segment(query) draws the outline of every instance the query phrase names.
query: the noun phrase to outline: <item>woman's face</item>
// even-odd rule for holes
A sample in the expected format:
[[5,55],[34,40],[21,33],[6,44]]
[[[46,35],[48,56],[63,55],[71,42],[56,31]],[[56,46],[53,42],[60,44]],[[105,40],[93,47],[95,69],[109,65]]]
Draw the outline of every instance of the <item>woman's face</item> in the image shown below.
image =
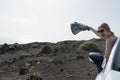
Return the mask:
[[100,36],[104,39],[106,39],[110,37],[110,32],[109,32],[105,29],[103,28],[99,28],[101,29],[97,29],[99,30],[97,31]]

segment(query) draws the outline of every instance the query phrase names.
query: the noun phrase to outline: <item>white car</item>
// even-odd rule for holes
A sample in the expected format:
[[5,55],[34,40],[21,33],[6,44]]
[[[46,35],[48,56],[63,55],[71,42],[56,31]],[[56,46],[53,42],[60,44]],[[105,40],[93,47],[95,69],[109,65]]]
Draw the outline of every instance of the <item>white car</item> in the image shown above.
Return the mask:
[[90,61],[94,62],[96,64],[98,71],[98,72],[97,76],[95,80],[120,80],[120,37],[118,37],[113,47],[109,58],[107,63],[106,64],[106,60],[102,58],[104,57],[99,53],[93,52],[89,53],[89,57]]

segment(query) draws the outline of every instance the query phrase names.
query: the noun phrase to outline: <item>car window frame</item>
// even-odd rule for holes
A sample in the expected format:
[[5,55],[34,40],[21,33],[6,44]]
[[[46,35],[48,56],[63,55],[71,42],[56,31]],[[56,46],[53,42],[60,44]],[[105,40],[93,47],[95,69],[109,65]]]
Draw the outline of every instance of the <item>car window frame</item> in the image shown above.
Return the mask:
[[[120,59],[120,38],[119,40],[116,51],[115,50],[115,54],[113,60],[112,66],[112,70],[118,71],[120,71],[120,70],[118,70],[118,62]],[[120,62],[119,61],[119,63],[120,63]],[[120,69],[120,66],[119,67]]]

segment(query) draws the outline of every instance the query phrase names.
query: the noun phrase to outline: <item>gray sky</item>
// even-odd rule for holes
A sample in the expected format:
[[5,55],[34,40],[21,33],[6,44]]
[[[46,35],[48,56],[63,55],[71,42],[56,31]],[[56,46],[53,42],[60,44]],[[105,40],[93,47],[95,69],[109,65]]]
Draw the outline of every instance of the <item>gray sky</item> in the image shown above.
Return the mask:
[[55,42],[67,40],[83,40],[94,38],[98,38],[97,36],[90,31],[81,32],[78,34],[74,36],[71,32],[70,28],[70,24],[76,21],[93,27],[97,30],[97,26],[103,22],[104,22],[108,23],[112,31],[117,35],[119,35],[120,31],[119,27],[120,25],[119,23],[120,19],[120,9],[119,11],[120,4],[120,0],[0,0],[0,44],[7,43],[20,43],[39,42]]

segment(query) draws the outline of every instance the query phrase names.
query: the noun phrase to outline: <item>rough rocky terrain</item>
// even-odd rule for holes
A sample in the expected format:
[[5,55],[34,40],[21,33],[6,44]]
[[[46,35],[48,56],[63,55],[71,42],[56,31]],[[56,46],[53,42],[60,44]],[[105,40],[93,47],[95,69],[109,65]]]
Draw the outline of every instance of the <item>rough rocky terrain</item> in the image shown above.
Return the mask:
[[[95,65],[89,61],[88,56],[89,51],[84,51],[79,49],[79,47],[84,41],[62,41],[60,42],[55,43],[41,42],[36,42],[25,44],[17,44],[19,43],[11,44],[6,44],[0,45],[0,80],[32,80],[30,79],[25,79],[27,78],[31,75],[35,75],[41,77],[38,79],[34,79],[37,80],[94,80],[96,75],[97,75],[97,70]],[[99,39],[93,39],[98,45],[100,52],[104,51],[104,41],[103,41]]]

